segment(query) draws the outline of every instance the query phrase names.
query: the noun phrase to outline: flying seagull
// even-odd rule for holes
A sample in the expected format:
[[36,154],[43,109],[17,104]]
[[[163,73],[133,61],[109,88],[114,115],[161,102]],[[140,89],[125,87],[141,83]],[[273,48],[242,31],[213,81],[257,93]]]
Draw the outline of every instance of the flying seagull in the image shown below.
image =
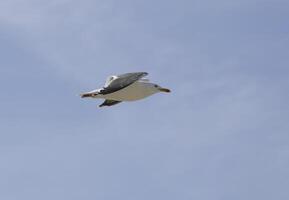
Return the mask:
[[134,101],[139,100],[160,92],[164,92],[169,93],[170,91],[169,89],[161,87],[158,85],[148,81],[150,80],[143,78],[149,74],[146,72],[137,72],[133,73],[129,73],[118,75],[113,75],[108,77],[105,84],[102,88],[81,94],[82,99],[87,97],[105,99],[105,100],[99,107],[107,106],[111,106],[119,103],[123,101]]

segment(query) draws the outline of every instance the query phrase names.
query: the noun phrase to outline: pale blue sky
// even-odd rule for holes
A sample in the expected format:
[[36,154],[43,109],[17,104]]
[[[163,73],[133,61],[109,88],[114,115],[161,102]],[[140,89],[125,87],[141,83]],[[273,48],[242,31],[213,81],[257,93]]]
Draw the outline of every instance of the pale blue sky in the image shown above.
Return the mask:
[[[289,78],[289,0],[190,0],[169,1],[95,0],[53,0],[49,1],[31,0],[1,0],[0,5],[0,88],[2,92],[0,102],[0,199],[7,200],[77,200],[81,199],[90,200],[100,199],[105,200],[146,200],[150,199],[183,200],[233,200],[255,199],[270,200],[289,200]],[[108,108],[101,109],[97,108],[101,101],[80,99],[78,93],[102,86],[107,75],[146,70],[151,80],[172,90],[171,94],[159,94],[147,99],[132,103],[124,103]]]

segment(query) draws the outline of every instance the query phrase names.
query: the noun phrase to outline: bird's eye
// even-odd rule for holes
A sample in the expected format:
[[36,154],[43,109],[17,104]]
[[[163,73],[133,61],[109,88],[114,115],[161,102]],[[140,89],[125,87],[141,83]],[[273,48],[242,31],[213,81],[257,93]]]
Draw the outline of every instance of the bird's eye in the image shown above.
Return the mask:
[[159,87],[157,86],[159,85],[154,85],[155,88]]

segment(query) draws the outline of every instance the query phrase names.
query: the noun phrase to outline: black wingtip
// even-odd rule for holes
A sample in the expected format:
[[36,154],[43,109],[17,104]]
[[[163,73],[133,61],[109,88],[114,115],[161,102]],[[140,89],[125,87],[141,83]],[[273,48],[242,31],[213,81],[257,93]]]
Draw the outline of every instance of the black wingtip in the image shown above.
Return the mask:
[[148,74],[147,72],[146,72],[137,72],[138,76],[141,78],[149,75]]
[[150,73],[146,72],[132,72],[127,74],[137,74],[142,76],[146,76]]

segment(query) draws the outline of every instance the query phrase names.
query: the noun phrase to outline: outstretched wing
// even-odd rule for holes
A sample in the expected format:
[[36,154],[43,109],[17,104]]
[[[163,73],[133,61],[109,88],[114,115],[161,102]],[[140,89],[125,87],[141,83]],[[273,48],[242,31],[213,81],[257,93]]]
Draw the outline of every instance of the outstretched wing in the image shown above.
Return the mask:
[[134,73],[128,73],[120,75],[116,76],[118,77],[112,76],[113,77],[111,81],[110,80],[108,85],[107,83],[104,88],[100,91],[100,94],[104,94],[103,95],[112,93],[122,89],[132,84],[145,76],[149,75],[148,74],[147,72],[138,72]]
[[112,81],[113,81],[118,78],[116,75],[111,75],[113,76],[109,76],[106,81],[104,87],[106,87],[110,85]]
[[108,106],[117,105],[115,104],[121,103],[121,101],[109,100],[108,99],[106,100],[100,105],[99,106],[99,107]]

